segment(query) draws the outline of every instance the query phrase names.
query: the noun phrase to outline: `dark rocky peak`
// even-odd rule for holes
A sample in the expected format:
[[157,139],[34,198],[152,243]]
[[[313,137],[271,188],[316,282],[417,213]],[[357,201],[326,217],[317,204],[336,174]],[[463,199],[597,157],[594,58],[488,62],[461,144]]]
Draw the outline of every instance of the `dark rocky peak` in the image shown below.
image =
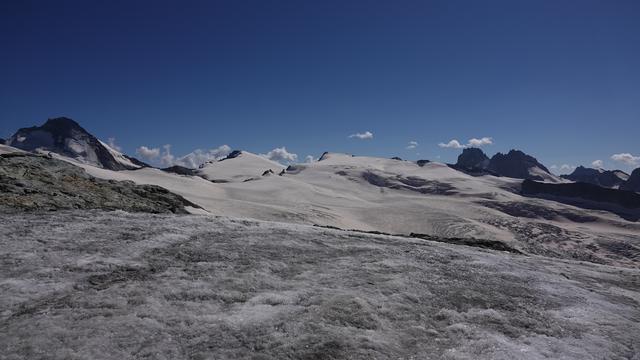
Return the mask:
[[399,157],[396,156],[391,158],[392,160],[403,161],[403,159]]
[[430,163],[430,160],[420,159],[422,160],[417,160],[416,163],[418,166],[422,167],[428,163]]
[[470,171],[475,172],[479,171],[483,171],[487,169],[489,165],[489,159],[486,155],[480,148],[464,148],[462,152],[458,157],[456,167],[462,170]]
[[228,160],[231,159],[236,158],[242,154],[243,153],[242,150],[234,150],[225,157],[219,160],[220,161]]
[[49,118],[40,128],[40,129],[49,131],[53,133],[56,133],[69,136],[74,132],[84,133],[88,135],[90,134],[75,121],[69,118],[65,117],[59,117],[57,118]]
[[[536,180],[546,180],[545,177],[547,174],[551,177],[553,176],[546,167],[537,161],[537,159],[519,150],[510,150],[507,154],[497,153],[490,159],[488,169],[489,170],[499,175],[514,178]],[[536,168],[538,168],[538,170],[531,171]],[[541,170],[543,174],[539,174]]]
[[577,182],[582,182],[610,188],[620,187],[628,177],[627,174],[619,170],[609,171],[607,170],[588,168],[580,166],[575,169],[573,173],[567,175],[563,175],[560,177]]
[[326,151],[319,157],[318,161],[321,161],[326,159],[329,154],[329,153],[330,152]]
[[79,125],[76,121],[66,117],[50,118],[43,125],[20,129],[7,141],[8,145],[27,151],[33,151],[37,150],[54,153],[88,164],[112,170],[135,169],[147,165],[135,159],[119,153],[112,149],[108,149],[105,145]]
[[640,192],[640,168],[636,168],[630,175],[628,179],[625,183],[622,184],[620,188],[624,190],[631,191]]

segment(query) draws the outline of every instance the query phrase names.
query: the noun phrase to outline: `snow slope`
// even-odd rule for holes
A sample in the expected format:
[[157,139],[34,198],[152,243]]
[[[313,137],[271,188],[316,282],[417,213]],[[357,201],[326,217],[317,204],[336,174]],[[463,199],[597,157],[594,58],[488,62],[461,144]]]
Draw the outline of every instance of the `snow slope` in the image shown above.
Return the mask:
[[135,169],[143,167],[139,165],[134,163],[126,156],[120,152],[114,149],[107,144],[100,140],[98,140],[100,144],[106,148],[108,152],[112,155],[116,162],[130,169]]
[[283,176],[260,176],[267,165],[276,166],[259,156],[243,152],[242,156],[207,165],[201,170],[212,179],[230,181],[214,183],[203,178],[173,174],[150,168],[117,172],[81,164],[91,175],[101,178],[133,181],[140,184],[150,184],[162,186],[201,206],[212,214],[294,223],[327,225],[347,229],[356,229],[401,234],[417,233],[450,237],[471,237],[500,240],[526,252],[602,263],[638,266],[637,259],[640,255],[640,224],[627,221],[609,212],[582,209],[548,200],[523,197],[518,194],[521,180],[494,176],[470,176],[439,163],[429,163],[422,167],[411,162],[369,157],[354,157],[342,154],[327,154],[322,161],[290,167]]
[[197,170],[198,174],[206,179],[216,182],[240,182],[260,178],[265,171],[271,170],[276,174],[283,170],[284,166],[276,162],[267,159],[261,156],[244,151],[241,151],[237,156],[216,161],[207,162]]
[[0,154],[14,153],[25,152],[22,150],[8,145],[0,144]]
[[165,359],[579,359],[635,359],[640,352],[640,300],[639,271],[535,256],[524,256],[406,238],[337,231],[306,226],[204,216],[171,216],[84,211],[4,215],[0,227],[0,348],[6,359],[121,359],[142,358]]

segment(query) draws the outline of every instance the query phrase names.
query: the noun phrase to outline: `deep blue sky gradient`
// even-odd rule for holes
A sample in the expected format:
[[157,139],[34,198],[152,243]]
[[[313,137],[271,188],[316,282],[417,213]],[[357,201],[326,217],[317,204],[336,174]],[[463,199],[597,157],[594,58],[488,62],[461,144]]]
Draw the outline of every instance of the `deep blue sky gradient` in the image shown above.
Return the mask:
[[[129,155],[140,145],[157,147],[171,143],[176,155],[226,144],[261,154],[281,145],[300,156],[318,155],[326,150],[378,156],[454,161],[460,150],[441,149],[437,143],[487,136],[494,138],[494,145],[483,148],[489,154],[517,147],[539,158],[544,164],[589,164],[596,159],[604,160],[607,168],[632,168],[608,159],[614,153],[640,154],[640,1],[549,0],[425,1],[42,1],[8,0],[0,2],[0,138],[9,136],[18,128],[42,123],[49,117],[70,116],[100,138],[114,137]],[[373,131],[373,140],[349,139],[349,133]],[[404,149],[410,139],[420,142],[416,150]]]

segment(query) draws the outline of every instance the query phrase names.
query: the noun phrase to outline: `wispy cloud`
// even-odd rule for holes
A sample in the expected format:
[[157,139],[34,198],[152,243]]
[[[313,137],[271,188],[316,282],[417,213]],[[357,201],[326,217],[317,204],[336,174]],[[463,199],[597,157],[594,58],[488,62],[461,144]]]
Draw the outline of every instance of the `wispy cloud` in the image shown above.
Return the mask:
[[599,168],[597,169],[603,168],[604,164],[602,160],[594,160],[591,164],[594,168]]
[[160,157],[159,161],[162,166],[172,166],[177,165],[190,168],[195,168],[209,161],[218,160],[226,156],[231,152],[231,148],[227,145],[224,145],[208,150],[197,149],[181,157],[176,157],[171,151],[171,144],[162,145],[162,151],[158,148],[149,148],[145,146],[141,146],[136,149],[136,153],[143,158],[152,161],[157,159]]
[[282,147],[273,149],[266,154],[262,154],[260,155],[266,158],[275,161],[287,163],[291,163],[296,162],[298,158],[298,154],[288,152],[284,146]]
[[409,141],[407,147],[406,145],[406,149],[410,149],[408,150],[414,149],[419,145],[417,141]]
[[158,148],[149,148],[145,146],[141,146],[136,149],[136,154],[141,157],[147,160],[153,160],[157,158],[160,154],[160,149]]
[[438,146],[445,148],[451,148],[460,149],[472,147],[480,147],[485,145],[489,145],[493,144],[493,139],[490,137],[483,137],[481,138],[472,138],[465,144],[460,143],[457,139],[453,139],[446,143],[439,143]]
[[559,174],[565,174],[573,172],[576,168],[576,166],[567,164],[557,165],[556,166],[555,164],[550,166],[550,170]]
[[108,143],[109,147],[110,147],[115,150],[119,152],[123,151],[122,150],[121,147],[116,144],[116,138],[112,137],[111,137],[109,138],[108,139]]
[[364,140],[365,139],[372,139],[374,135],[373,134],[373,133],[369,131],[365,131],[364,133],[357,133],[349,135],[349,138],[356,138]]
[[635,156],[629,153],[618,153],[620,154],[615,154],[611,156],[611,159],[615,161],[621,162],[631,166],[639,165],[637,164],[640,163],[640,156]]
[[173,154],[172,156],[171,149],[171,144],[164,144],[163,147],[164,151],[160,159],[160,162],[165,166],[169,166],[178,165],[174,162],[175,158]]
[[307,163],[311,163],[317,160],[311,155],[307,155],[305,158],[305,162]]
[[209,161],[216,161],[221,159],[225,157],[232,151],[231,147],[225,144],[215,148],[207,150],[197,149],[190,153],[179,158],[174,161],[175,164],[178,165],[191,168],[195,168]]

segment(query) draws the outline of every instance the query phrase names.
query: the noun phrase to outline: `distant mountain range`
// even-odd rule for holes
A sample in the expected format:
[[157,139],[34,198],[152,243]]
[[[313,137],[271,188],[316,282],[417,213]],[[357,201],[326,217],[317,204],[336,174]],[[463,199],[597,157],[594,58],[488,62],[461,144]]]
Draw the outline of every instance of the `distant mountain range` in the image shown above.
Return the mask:
[[450,166],[456,169],[474,175],[489,175],[502,176],[520,179],[525,179],[558,183],[563,182],[562,179],[550,173],[550,171],[533,157],[524,153],[519,150],[511,150],[507,154],[497,153],[490,159],[480,148],[465,148],[462,153],[458,158],[457,163]]
[[629,175],[620,170],[614,170],[612,171],[600,169],[587,168],[580,166],[575,169],[573,173],[567,175],[563,175],[560,177],[576,182],[582,182],[609,188],[618,188],[629,179]]
[[196,168],[176,166],[158,169],[126,155],[92,135],[70,118],[48,119],[43,125],[20,129],[0,149],[0,190],[5,189],[0,206],[33,210],[76,208],[124,209],[128,211],[185,212],[206,213],[216,215],[402,234],[416,233],[432,236],[496,239],[525,252],[607,263],[630,263],[639,251],[633,243],[640,233],[640,194],[633,192],[640,190],[640,169],[627,176],[622,172],[580,168],[565,177],[555,176],[535,158],[518,150],[488,156],[478,148],[465,148],[454,165],[425,160],[411,161],[325,152],[317,161],[286,166],[247,151],[235,150],[223,159],[209,161]]
[[[151,166],[135,158],[124,154],[92,135],[73,120],[65,117],[48,119],[42,126],[36,126],[20,129],[10,138],[0,142],[25,151],[44,153],[54,153],[87,164],[110,170],[132,170]],[[583,182],[607,188],[640,192],[640,174],[637,169],[631,176],[620,170],[608,170],[588,168],[579,165],[572,174],[557,176],[553,174],[535,158],[519,150],[510,150],[507,154],[498,153],[490,158],[479,148],[465,148],[459,156],[456,163],[448,166],[474,176],[490,175],[554,183],[575,182]],[[197,175],[209,179],[215,178],[220,171],[211,168],[229,167],[217,163],[246,154],[253,159],[252,163],[261,163],[265,169],[280,172],[285,168],[281,165],[244,151],[236,150],[223,159],[202,164],[199,169],[191,169],[179,166],[171,166],[163,170],[184,175]],[[254,174],[246,174],[234,173],[233,177],[250,179]],[[420,160],[416,162],[420,167],[429,164],[430,160]],[[230,179],[219,178],[213,181],[229,181]],[[328,153],[325,153],[319,158],[321,162]]]

